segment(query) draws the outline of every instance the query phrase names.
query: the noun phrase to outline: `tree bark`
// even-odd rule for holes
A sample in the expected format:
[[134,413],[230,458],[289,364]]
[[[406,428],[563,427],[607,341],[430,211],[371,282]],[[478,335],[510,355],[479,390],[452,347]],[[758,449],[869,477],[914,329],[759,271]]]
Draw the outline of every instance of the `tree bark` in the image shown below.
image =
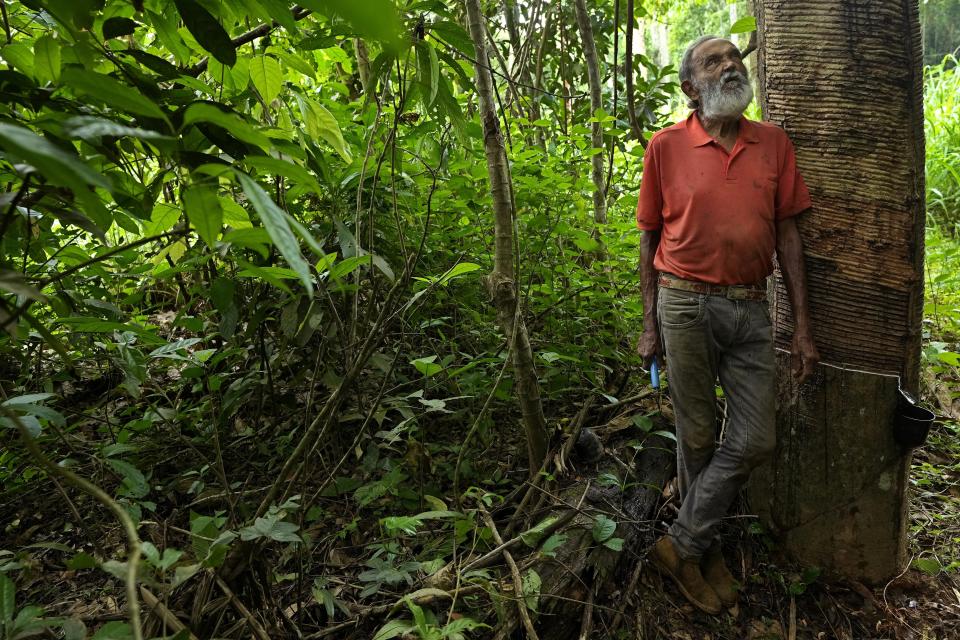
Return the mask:
[[[602,91],[598,59],[590,17],[587,11],[585,0],[575,0],[576,19],[581,38],[591,97],[591,115],[595,114],[597,110],[602,108]],[[602,122],[592,122],[592,146],[594,151],[591,157],[592,169],[592,178],[595,188],[593,196],[594,212],[594,219],[596,223],[603,224],[607,222],[606,209],[606,187],[604,179],[604,158],[602,153],[595,151],[603,148]]]
[[494,211],[494,269],[487,279],[487,287],[496,310],[498,323],[505,336],[511,341],[510,348],[514,371],[516,391],[524,422],[531,475],[539,470],[546,455],[548,444],[548,433],[540,399],[539,387],[532,351],[523,317],[520,313],[515,268],[514,237],[514,211],[511,182],[505,149],[496,111],[493,83],[486,45],[484,17],[478,0],[465,0],[470,33],[476,49],[475,71],[481,120],[483,125],[485,152]]
[[[787,355],[780,354],[778,449],[774,463],[754,474],[749,492],[753,506],[799,559],[869,582],[880,582],[899,572],[906,562],[906,484],[911,455],[894,442],[891,427],[896,405],[898,375],[905,391],[918,391],[923,289],[924,220],[922,78],[918,8],[915,0],[884,0],[867,4],[857,1],[798,0],[791,2],[757,0],[760,99],[766,118],[786,128],[796,146],[799,166],[810,188],[814,208],[798,221],[806,248],[809,297],[815,338],[824,361],[839,367],[821,367],[814,381],[798,388],[792,381]],[[789,349],[793,317],[782,279],[776,276],[773,306],[777,346]]]

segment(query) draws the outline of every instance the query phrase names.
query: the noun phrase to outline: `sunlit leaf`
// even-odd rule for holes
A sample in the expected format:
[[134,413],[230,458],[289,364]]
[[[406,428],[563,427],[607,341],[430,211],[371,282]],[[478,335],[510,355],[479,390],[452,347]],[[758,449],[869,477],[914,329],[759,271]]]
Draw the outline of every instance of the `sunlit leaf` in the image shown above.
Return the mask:
[[212,15],[196,0],[174,0],[175,5],[188,30],[202,47],[221,63],[231,67],[236,61],[237,57],[236,50],[227,32],[216,18]]

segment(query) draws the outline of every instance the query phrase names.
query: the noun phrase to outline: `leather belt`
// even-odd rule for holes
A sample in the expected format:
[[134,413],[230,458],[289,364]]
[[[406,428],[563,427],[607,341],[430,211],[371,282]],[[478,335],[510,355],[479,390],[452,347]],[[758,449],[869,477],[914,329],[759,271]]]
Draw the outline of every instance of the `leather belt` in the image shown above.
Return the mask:
[[766,284],[742,285],[719,285],[682,279],[667,273],[660,273],[658,283],[660,287],[702,294],[720,296],[733,300],[766,301],[767,297]]

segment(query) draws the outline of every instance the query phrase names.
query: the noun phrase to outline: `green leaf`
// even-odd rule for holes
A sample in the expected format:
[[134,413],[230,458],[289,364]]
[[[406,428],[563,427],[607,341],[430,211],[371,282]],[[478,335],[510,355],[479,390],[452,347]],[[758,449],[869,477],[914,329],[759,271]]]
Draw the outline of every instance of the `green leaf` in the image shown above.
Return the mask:
[[916,558],[913,562],[913,566],[925,573],[932,576],[935,576],[939,574],[943,568],[939,560],[934,557],[922,557],[920,558]]
[[110,621],[102,626],[90,640],[132,640],[134,637],[130,626],[127,622],[117,621]]
[[144,235],[148,236],[157,235],[169,231],[178,221],[182,213],[180,209],[169,203],[158,203],[154,208],[151,214],[150,222],[144,224]]
[[623,538],[615,537],[607,540],[603,543],[605,547],[618,552],[622,551],[625,540]]
[[34,53],[27,45],[20,43],[4,45],[0,51],[3,58],[10,66],[31,77],[34,75]]
[[428,41],[419,41],[416,45],[418,68],[418,79],[423,87],[425,95],[424,100],[425,105],[428,109],[433,103],[436,98],[439,85],[439,62],[435,48]]
[[173,138],[155,131],[120,124],[108,119],[92,116],[75,116],[63,122],[64,132],[71,136],[86,140],[95,140],[105,136],[118,137],[131,137],[146,140],[159,140],[172,141]]
[[99,196],[89,190],[87,184],[110,190],[110,185],[105,178],[82,162],[28,129],[0,122],[0,146],[11,155],[33,166],[51,183],[69,188],[77,199],[84,203],[88,215],[100,229],[105,230],[110,226],[111,219]]
[[50,34],[39,37],[34,44],[34,74],[36,78],[41,84],[50,83],[55,83],[60,79],[61,57],[60,45]]
[[164,11],[157,13],[147,10],[146,14],[150,17],[150,22],[156,30],[157,37],[166,49],[172,53],[179,64],[185,65],[190,61],[191,51],[184,41],[178,30],[179,20],[175,12],[169,11]]
[[297,164],[283,159],[266,156],[250,156],[245,158],[245,162],[258,170],[275,175],[279,175],[292,180],[299,186],[304,187],[322,197],[323,192],[320,184],[307,169]]
[[220,233],[223,221],[223,214],[217,194],[213,188],[198,186],[192,186],[182,193],[185,210],[190,223],[194,226],[200,236],[212,250]]
[[283,79],[283,71],[277,59],[271,56],[261,55],[250,60],[249,67],[250,79],[266,104],[270,104],[280,95]]
[[482,267],[478,264],[466,262],[459,262],[442,275],[438,281],[438,284],[445,286],[452,280],[458,277],[481,269]]
[[431,377],[443,370],[443,366],[435,362],[438,356],[434,355],[413,360],[409,362],[422,374],[426,377]]
[[522,587],[524,600],[528,609],[535,612],[537,611],[541,589],[541,578],[535,570],[531,569],[522,576]]
[[389,48],[396,49],[402,48],[401,22],[395,4],[389,0],[364,0],[360,2],[353,0],[306,0],[299,3],[303,6],[327,15],[333,13],[343,18],[352,28],[354,33],[366,39],[377,41]]
[[558,518],[555,516],[549,516],[530,529],[521,533],[520,538],[526,545],[532,548],[536,547],[546,530],[554,524]]
[[237,172],[238,179],[247,197],[251,202],[259,215],[273,242],[291,267],[299,276],[306,289],[312,294],[313,290],[313,284],[309,265],[304,259],[297,241],[287,220],[288,214],[275,204],[257,182],[242,172]]
[[592,532],[593,537],[596,542],[602,543],[609,539],[615,532],[617,527],[617,523],[605,515],[601,514],[595,518],[594,525]]
[[189,105],[184,114],[183,125],[187,126],[199,122],[208,122],[221,127],[240,140],[260,147],[265,150],[271,147],[270,139],[235,114],[224,111],[219,108],[208,103],[199,102]]
[[112,458],[108,458],[104,461],[123,477],[123,487],[129,495],[135,498],[141,498],[145,496],[149,493],[149,487],[145,477],[141,471],[128,462]]
[[95,101],[100,102],[120,111],[161,119],[165,119],[165,114],[155,103],[138,91],[122,83],[110,76],[93,72],[79,67],[70,66],[62,71],[62,84],[71,88]]
[[730,34],[736,34],[747,33],[757,30],[757,25],[756,18],[752,16],[746,16],[739,19],[730,27]]
[[397,620],[390,620],[381,627],[374,636],[372,640],[391,640],[394,638],[400,637],[412,631],[416,630],[416,626],[410,619],[401,619]]
[[294,532],[299,528],[297,524],[280,520],[275,516],[257,518],[253,526],[247,527],[240,530],[240,539],[246,541],[262,538],[266,538],[280,542],[302,542],[302,538]]
[[214,16],[209,13],[197,0],[173,0],[176,7],[188,30],[202,47],[212,55],[218,61],[227,66],[233,66],[237,58],[236,50],[227,32]]
[[130,18],[114,16],[104,21],[102,29],[103,39],[106,40],[133,34],[140,24]]
[[297,97],[305,127],[307,136],[314,140],[324,140],[334,148],[347,163],[352,162],[352,155],[343,137],[339,125],[333,115],[325,108],[317,102],[297,94]]
[[[15,584],[6,574],[0,573],[0,623],[5,623],[14,619],[15,609]],[[2,626],[6,627],[6,623]]]

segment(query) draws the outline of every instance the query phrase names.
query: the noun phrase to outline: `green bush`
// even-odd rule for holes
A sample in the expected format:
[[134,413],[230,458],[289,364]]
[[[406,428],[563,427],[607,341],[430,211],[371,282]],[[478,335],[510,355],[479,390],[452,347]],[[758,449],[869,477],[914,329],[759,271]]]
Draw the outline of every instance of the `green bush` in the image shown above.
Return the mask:
[[947,55],[939,65],[928,66],[925,71],[925,98],[926,174],[927,207],[929,222],[953,231],[960,220],[960,74],[957,70],[958,59],[952,55]]

